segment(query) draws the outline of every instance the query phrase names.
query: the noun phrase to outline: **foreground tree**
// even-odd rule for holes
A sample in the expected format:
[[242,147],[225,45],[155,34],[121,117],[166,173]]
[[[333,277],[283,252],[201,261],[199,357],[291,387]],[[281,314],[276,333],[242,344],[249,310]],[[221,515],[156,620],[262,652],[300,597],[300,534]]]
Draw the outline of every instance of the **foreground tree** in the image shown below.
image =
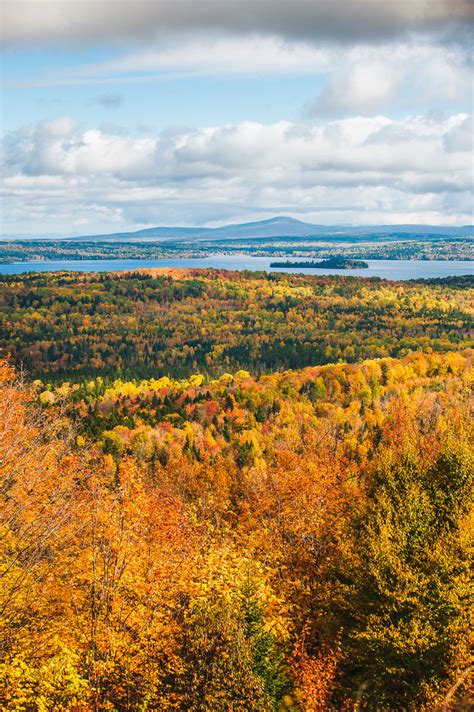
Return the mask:
[[81,534],[82,504],[79,495],[81,479],[88,472],[72,453],[67,422],[57,418],[51,420],[30,407],[31,394],[15,376],[6,363],[0,363],[0,708],[16,710],[60,710],[75,705],[77,710],[84,709],[88,686],[78,667],[79,655],[70,645],[70,628],[65,622],[64,574],[75,554],[74,541]]
[[353,518],[351,548],[338,566],[329,608],[336,628],[340,630],[344,661],[342,668],[345,674],[340,693],[363,701],[365,710],[387,709],[433,710],[440,702],[449,688],[469,665],[469,612],[472,601],[472,587],[469,574],[468,535],[468,516],[472,502],[472,458],[465,433],[458,431],[458,440],[448,439],[431,463],[414,451],[394,454],[385,450],[382,462],[376,467],[367,484],[367,506]]

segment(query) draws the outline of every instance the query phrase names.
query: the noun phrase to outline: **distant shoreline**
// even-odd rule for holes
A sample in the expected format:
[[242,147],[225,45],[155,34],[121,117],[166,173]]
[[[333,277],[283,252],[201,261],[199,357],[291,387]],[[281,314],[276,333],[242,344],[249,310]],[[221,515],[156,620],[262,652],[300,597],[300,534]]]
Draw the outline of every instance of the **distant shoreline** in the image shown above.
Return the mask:
[[387,279],[393,281],[397,280],[455,278],[462,276],[474,280],[473,262],[458,260],[368,260],[370,269],[350,270],[339,270],[328,267],[313,270],[297,267],[285,267],[278,270],[270,266],[271,259],[267,257],[252,256],[248,257],[225,255],[202,258],[118,259],[64,259],[29,262],[23,261],[0,265],[0,279],[8,278],[8,275],[41,272],[75,271],[80,272],[103,272],[134,271],[143,269],[166,268],[191,269],[214,269],[236,271],[298,272],[315,276],[337,274],[344,275],[348,278],[356,275],[367,279],[372,278]]

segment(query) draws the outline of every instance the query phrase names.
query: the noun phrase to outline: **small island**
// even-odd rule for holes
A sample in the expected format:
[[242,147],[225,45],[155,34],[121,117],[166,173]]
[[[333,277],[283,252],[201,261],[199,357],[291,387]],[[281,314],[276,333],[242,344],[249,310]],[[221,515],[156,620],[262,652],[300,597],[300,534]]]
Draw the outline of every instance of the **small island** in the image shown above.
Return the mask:
[[369,265],[366,261],[335,256],[318,262],[314,261],[298,261],[272,262],[270,265],[271,268],[285,268],[289,267],[294,268],[319,268],[342,269],[348,269],[369,268]]

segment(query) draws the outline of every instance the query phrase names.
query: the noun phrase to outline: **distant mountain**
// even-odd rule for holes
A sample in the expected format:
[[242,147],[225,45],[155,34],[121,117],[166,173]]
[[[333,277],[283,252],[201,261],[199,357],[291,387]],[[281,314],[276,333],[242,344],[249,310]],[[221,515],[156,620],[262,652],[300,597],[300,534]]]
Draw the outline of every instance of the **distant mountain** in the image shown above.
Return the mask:
[[240,237],[242,238],[265,237],[277,237],[282,236],[293,237],[304,237],[317,235],[326,230],[324,226],[312,224],[288,217],[277,217],[261,221],[220,227],[213,230],[213,236],[220,238]]
[[288,217],[282,216],[260,221],[240,224],[231,224],[216,228],[162,227],[149,228],[138,231],[76,237],[66,239],[77,241],[87,240],[96,241],[155,241],[178,240],[207,240],[275,238],[313,237],[335,239],[343,237],[361,238],[389,235],[401,237],[406,236],[426,235],[456,237],[474,236],[474,226],[453,227],[420,225],[399,225],[349,226],[331,226],[312,224]]

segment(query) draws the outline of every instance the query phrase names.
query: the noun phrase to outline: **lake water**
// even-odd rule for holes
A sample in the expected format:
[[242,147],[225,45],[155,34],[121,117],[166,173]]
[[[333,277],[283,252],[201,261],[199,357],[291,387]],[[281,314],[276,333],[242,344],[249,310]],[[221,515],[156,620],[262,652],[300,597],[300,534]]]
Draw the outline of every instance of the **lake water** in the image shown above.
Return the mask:
[[18,274],[28,272],[83,271],[87,272],[100,271],[108,272],[144,268],[174,267],[183,268],[215,268],[233,270],[256,270],[298,273],[318,275],[337,275],[373,277],[395,280],[401,280],[466,275],[474,275],[474,262],[456,261],[376,260],[366,260],[369,265],[368,269],[341,270],[341,269],[270,268],[270,263],[283,258],[260,257],[241,255],[221,255],[207,258],[159,259],[73,260],[44,261],[26,262],[0,265],[0,274]]

